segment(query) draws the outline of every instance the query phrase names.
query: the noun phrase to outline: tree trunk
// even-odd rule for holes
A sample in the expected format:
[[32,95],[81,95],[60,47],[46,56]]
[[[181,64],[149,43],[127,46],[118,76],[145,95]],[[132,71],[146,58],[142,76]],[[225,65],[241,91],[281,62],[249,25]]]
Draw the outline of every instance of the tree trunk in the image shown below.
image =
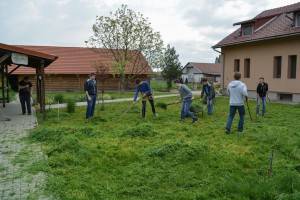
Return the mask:
[[120,90],[121,94],[123,94],[125,91],[125,82],[126,84],[125,78],[125,74],[121,74],[120,87],[121,92]]

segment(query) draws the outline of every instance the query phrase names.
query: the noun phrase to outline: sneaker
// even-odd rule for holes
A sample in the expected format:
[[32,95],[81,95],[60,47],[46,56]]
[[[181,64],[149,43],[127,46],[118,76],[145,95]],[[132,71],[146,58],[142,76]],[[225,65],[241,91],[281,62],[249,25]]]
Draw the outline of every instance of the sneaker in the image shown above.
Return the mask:
[[226,129],[225,128],[225,133],[228,134],[229,134],[230,130]]
[[153,113],[155,114],[153,115],[157,117],[159,115],[157,113]]
[[31,113],[28,113],[28,115],[31,115]]
[[183,122],[185,121],[181,119],[177,122]]
[[194,118],[192,122],[192,124],[194,124],[200,121],[199,120],[198,118]]

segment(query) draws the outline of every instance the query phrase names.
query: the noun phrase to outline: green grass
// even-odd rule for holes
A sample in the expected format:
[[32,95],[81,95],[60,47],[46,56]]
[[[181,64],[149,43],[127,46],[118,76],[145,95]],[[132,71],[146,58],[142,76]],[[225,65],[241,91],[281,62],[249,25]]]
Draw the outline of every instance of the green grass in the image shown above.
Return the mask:
[[[28,139],[33,143],[39,143],[48,158],[37,163],[34,169],[38,168],[47,173],[47,191],[62,199],[156,199],[238,199],[278,199],[295,200],[300,198],[300,141],[299,106],[286,105],[273,103],[267,105],[267,116],[250,121],[248,113],[245,122],[245,129],[243,134],[236,132],[238,116],[234,120],[232,127],[232,134],[226,135],[224,129],[229,111],[228,98],[218,98],[212,116],[204,115],[199,115],[200,121],[195,125],[191,125],[191,119],[187,119],[184,123],[178,122],[180,113],[180,105],[170,105],[167,110],[157,108],[158,118],[152,115],[149,103],[147,101],[147,111],[145,120],[141,119],[141,103],[139,103],[120,120],[120,116],[126,111],[130,103],[126,102],[107,104],[105,110],[87,122],[84,118],[85,114],[85,107],[76,108],[76,113],[70,114],[62,109],[59,120],[55,109],[49,110],[47,114],[47,120],[39,123],[39,127],[32,131]],[[268,177],[271,149],[275,150],[273,165],[273,175]],[[155,103],[161,102],[168,103],[174,102],[178,98],[155,99]],[[252,116],[255,116],[255,102],[250,102]]]

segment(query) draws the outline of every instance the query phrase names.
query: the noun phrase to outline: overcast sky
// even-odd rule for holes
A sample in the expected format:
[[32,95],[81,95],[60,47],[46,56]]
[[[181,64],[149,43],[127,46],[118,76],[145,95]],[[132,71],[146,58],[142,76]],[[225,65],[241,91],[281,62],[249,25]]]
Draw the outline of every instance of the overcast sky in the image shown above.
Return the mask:
[[123,3],[136,12],[140,12],[148,19],[155,31],[160,32],[165,45],[169,44],[174,47],[179,55],[180,62],[183,66],[190,62],[215,62],[215,57],[219,55],[211,47],[239,27],[237,26],[233,27],[233,23],[253,18],[262,11],[295,3],[300,0],[122,0],[17,0],[0,0],[0,43],[15,45],[70,46],[85,47],[85,42],[93,34],[92,30],[92,26],[96,21],[96,16],[109,16],[109,12],[115,12]]

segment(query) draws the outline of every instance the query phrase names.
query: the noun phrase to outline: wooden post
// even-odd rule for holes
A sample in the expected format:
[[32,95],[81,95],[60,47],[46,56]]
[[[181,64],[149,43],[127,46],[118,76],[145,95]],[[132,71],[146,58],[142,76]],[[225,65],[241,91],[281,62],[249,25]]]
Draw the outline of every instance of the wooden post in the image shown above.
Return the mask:
[[5,107],[5,97],[4,82],[4,64],[1,64],[1,72],[2,86],[2,97],[3,107]]
[[37,100],[37,101],[40,106],[40,69],[38,66],[36,69],[36,86]]
[[47,119],[46,118],[45,102],[45,79],[44,60],[41,60],[41,69],[40,67],[41,73],[41,104],[40,102],[41,107],[41,111],[43,116],[43,120]]
[[6,85],[7,91],[6,89],[7,97],[7,103],[11,102],[9,100],[9,88],[8,90],[9,86],[8,88],[9,84],[9,79],[8,81],[9,77],[8,70],[8,66],[6,63],[5,67],[6,81]]

